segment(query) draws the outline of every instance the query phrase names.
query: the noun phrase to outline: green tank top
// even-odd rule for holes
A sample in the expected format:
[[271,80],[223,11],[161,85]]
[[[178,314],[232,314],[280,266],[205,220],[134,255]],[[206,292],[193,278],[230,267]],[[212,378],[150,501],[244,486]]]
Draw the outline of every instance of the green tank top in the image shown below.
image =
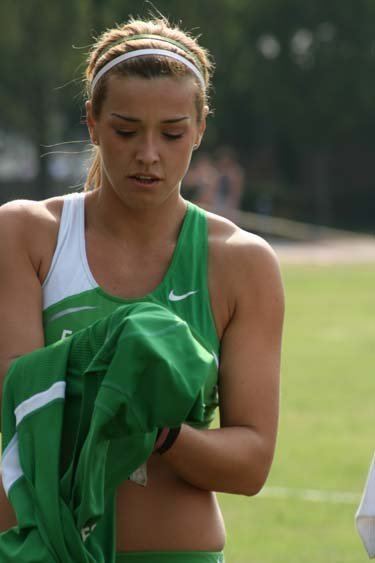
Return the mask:
[[[208,229],[206,213],[198,207],[189,202],[171,262],[162,281],[152,292],[141,298],[124,299],[111,295],[98,286],[89,269],[85,247],[84,218],[84,194],[80,193],[65,197],[57,244],[49,273],[43,286],[44,307],[43,320],[46,346],[87,327],[110,314],[121,305],[142,302],[151,302],[163,305],[187,322],[204,346],[213,356],[219,366],[219,342],[212,313],[208,285]],[[203,427],[208,427],[214,417],[214,411],[218,404],[218,372],[206,382],[204,390],[205,418]]]

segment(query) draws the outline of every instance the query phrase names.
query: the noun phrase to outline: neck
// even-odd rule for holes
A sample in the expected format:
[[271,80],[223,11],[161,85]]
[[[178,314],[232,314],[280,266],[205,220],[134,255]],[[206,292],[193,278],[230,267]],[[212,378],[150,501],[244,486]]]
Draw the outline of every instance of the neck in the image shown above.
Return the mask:
[[168,199],[157,205],[136,208],[128,206],[113,193],[109,193],[105,190],[99,189],[88,195],[86,199],[86,224],[114,238],[145,246],[160,241],[176,240],[181,224],[186,212],[187,205],[185,200],[180,196],[179,192],[172,193]]

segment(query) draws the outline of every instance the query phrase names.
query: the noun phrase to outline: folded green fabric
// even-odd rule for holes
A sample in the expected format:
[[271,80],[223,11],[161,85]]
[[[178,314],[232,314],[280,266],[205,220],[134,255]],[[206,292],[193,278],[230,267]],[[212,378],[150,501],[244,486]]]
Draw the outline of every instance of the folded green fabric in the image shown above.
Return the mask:
[[7,375],[3,391],[2,418],[3,440],[3,484],[17,515],[18,526],[0,535],[0,562],[47,563],[110,563],[115,561],[115,536],[114,499],[117,486],[146,461],[152,452],[158,428],[179,426],[184,421],[199,423],[204,420],[203,388],[206,380],[218,369],[212,354],[206,350],[184,321],[164,307],[150,302],[121,306],[113,314],[68,338],[19,358],[12,365]]

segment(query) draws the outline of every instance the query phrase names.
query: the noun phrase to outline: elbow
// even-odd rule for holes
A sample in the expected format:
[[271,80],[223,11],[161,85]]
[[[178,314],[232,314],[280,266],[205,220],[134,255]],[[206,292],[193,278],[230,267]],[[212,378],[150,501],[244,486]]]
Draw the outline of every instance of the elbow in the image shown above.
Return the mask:
[[263,476],[258,476],[255,478],[249,479],[249,482],[244,485],[244,490],[240,493],[245,496],[249,496],[250,497],[255,496],[260,493],[263,488],[265,484],[267,479],[268,473]]
[[246,467],[243,471],[242,485],[240,494],[247,496],[257,496],[263,488],[267,480],[273,460],[273,452],[264,452],[260,454],[255,464],[253,459],[247,462]]

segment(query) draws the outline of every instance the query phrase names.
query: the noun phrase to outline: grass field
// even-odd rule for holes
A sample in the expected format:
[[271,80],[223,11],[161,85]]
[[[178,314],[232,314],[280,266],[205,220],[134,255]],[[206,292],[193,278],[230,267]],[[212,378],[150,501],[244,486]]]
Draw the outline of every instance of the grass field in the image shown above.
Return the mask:
[[[253,498],[219,495],[227,526],[228,535],[226,553],[226,563],[365,563],[368,559],[354,525],[354,516],[375,445],[375,265],[339,266],[283,266],[283,272],[286,295],[286,316],[283,353],[280,430],[275,460],[263,495]],[[322,492],[312,500],[304,500],[303,495],[310,489]],[[328,495],[333,492],[349,494]]]

